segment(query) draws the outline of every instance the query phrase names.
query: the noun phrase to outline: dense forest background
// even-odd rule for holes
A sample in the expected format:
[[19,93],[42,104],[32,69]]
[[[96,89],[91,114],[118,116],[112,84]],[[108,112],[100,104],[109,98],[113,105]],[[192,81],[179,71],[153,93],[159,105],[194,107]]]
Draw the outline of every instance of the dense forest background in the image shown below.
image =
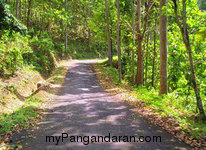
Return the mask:
[[144,0],[140,1],[130,0],[104,0],[46,0],[42,1],[38,0],[1,0],[0,5],[0,74],[2,78],[7,78],[15,74],[15,72],[25,66],[30,66],[41,73],[45,77],[49,75],[55,67],[57,59],[70,58],[77,58],[82,59],[108,56],[108,64],[112,65],[115,73],[119,69],[119,81],[123,80],[129,84],[134,85],[149,91],[160,91],[160,94],[168,94],[170,100],[173,105],[180,108],[188,113],[194,118],[198,116],[204,120],[206,107],[206,6],[206,1],[189,0],[171,1],[162,1]]

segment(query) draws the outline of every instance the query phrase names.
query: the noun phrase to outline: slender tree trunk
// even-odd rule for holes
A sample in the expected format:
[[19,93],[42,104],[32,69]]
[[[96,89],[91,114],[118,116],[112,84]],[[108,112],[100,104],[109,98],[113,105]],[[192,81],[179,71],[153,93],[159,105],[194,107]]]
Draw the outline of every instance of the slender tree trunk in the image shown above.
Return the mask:
[[19,19],[19,0],[16,0],[16,18]]
[[[68,19],[66,19],[66,23],[65,34],[65,52],[67,55],[68,45]],[[68,10],[68,0],[66,0],[65,3],[66,16],[67,18]]]
[[113,42],[112,38],[111,38],[113,34],[113,29],[112,31],[113,27],[113,21],[111,21],[111,30],[109,31],[111,31],[110,35],[111,47],[111,58],[113,58]]
[[[41,19],[41,27],[40,34],[41,36],[44,30],[44,16],[42,16]],[[45,9],[44,6],[44,0],[43,3],[42,1],[43,9]]]
[[88,39],[89,49],[91,52],[91,31],[92,30],[88,29]]
[[160,95],[169,93],[168,92],[168,85],[167,68],[167,23],[166,4],[166,0],[160,0],[160,89],[159,93]]
[[143,85],[143,59],[142,44],[141,26],[141,0],[137,0],[137,37],[138,49],[137,54],[138,58],[137,63],[137,76],[136,74],[137,85]]
[[117,43],[118,57],[118,68],[119,78],[119,82],[121,82],[121,73],[122,75],[121,70],[121,46],[120,31],[120,11],[119,0],[117,0]]
[[29,0],[29,3],[27,15],[27,27],[30,27],[30,18],[32,6],[32,0]]
[[148,44],[149,46],[149,34],[147,34],[146,48],[146,58],[145,71],[145,85],[147,82],[148,68],[148,58],[149,48]]
[[155,83],[154,79],[155,81],[155,65],[156,51],[156,21],[155,19],[154,32],[154,43],[153,56],[152,70],[152,87],[155,87],[154,83]]
[[21,17],[22,13],[21,10],[22,12],[22,4],[21,0],[19,2],[19,18],[22,22],[22,15]]
[[13,0],[13,3],[11,0],[11,5],[13,5],[12,8],[13,6],[12,10],[12,13],[15,14],[16,13],[15,10],[16,4],[16,0]]
[[112,66],[112,55],[111,40],[110,34],[109,23],[109,11],[108,4],[107,0],[105,0],[106,17],[107,29],[107,35],[108,49],[108,53],[109,65]]
[[[88,33],[88,41],[89,49],[91,52],[91,29],[90,29],[88,21],[87,20]],[[92,12],[91,14],[92,11],[90,7],[89,12],[89,17],[90,19]],[[94,1],[91,2],[94,3]],[[87,18],[86,17],[86,19],[87,19]]]
[[132,1],[132,11],[133,9],[132,16],[132,28],[133,40],[132,55],[132,81],[134,84],[135,78],[135,76],[134,78],[135,74],[135,67],[134,56],[135,54],[134,53],[135,39],[135,14],[134,1]]
[[25,0],[24,7],[25,11],[24,9],[25,12],[24,13],[24,23],[26,26],[27,22],[27,0]]

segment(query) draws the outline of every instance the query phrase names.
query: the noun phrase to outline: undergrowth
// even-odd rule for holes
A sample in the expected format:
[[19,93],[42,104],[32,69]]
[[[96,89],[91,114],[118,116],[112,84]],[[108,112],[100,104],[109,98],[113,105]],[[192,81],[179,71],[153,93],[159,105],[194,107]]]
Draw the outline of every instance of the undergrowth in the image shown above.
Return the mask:
[[[194,95],[194,93],[190,93],[192,94],[188,96],[181,95],[176,91],[172,92],[167,95],[159,96],[159,94],[158,89],[152,88],[148,89],[148,88],[144,86],[138,87],[131,85],[127,80],[123,80],[122,83],[119,83],[118,78],[118,72],[115,66],[115,60],[117,60],[117,57],[114,57],[113,63],[114,62],[114,67],[109,66],[108,64],[108,60],[100,61],[102,62],[97,63],[97,66],[101,73],[106,77],[111,77],[113,83],[120,86],[119,87],[120,89],[125,87],[130,89],[131,92],[128,94],[136,99],[143,101],[145,105],[145,107],[153,109],[154,113],[157,113],[165,117],[172,117],[176,119],[180,124],[181,129],[189,133],[194,137],[205,137],[206,129],[206,124],[199,119],[197,110],[196,105],[196,101]],[[206,105],[204,105],[204,109],[206,110]],[[134,104],[135,106],[135,101]]]
[[21,129],[22,127],[26,128],[29,127],[31,119],[37,118],[39,114],[38,113],[37,109],[40,108],[41,105],[44,100],[39,98],[32,97],[32,98],[27,99],[24,105],[23,105],[14,111],[13,113],[9,114],[4,114],[0,116],[0,134],[7,133],[5,132],[10,132],[12,131]]

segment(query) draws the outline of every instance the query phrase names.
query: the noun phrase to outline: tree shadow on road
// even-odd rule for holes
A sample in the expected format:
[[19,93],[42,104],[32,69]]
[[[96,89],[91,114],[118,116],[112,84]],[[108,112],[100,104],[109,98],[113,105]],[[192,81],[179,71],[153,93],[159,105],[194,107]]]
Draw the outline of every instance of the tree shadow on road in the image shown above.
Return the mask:
[[[160,128],[148,123],[144,119],[133,112],[134,107],[130,106],[111,95],[105,92],[99,84],[94,73],[91,68],[87,63],[78,63],[69,69],[69,71],[66,75],[63,85],[58,87],[58,92],[55,99],[51,102],[50,107],[45,113],[46,113],[44,120],[39,123],[38,129],[20,133],[14,137],[14,141],[21,140],[21,142],[25,147],[25,149],[69,149],[80,150],[82,149],[87,150],[98,149],[113,150],[154,149],[183,149],[185,148],[190,149],[190,147],[183,143],[179,142],[168,133]],[[110,134],[113,136],[161,136],[161,142],[139,142],[135,143],[121,142],[114,143],[110,142],[96,143],[91,143],[87,146],[80,142],[76,143],[71,143],[67,140],[59,143],[59,145],[55,145],[57,141],[51,142],[46,142],[46,136],[60,136],[62,133],[67,133],[70,137],[71,135],[82,136],[106,136]],[[23,135],[27,138],[22,138]]]

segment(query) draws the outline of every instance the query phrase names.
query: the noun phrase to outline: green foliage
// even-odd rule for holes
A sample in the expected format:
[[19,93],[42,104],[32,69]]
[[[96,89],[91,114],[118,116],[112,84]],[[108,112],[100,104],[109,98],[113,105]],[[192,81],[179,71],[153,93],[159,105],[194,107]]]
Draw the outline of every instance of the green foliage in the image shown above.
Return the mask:
[[5,32],[4,36],[3,34],[0,41],[0,74],[3,75],[8,74],[6,75],[14,74],[15,71],[23,65],[25,56],[32,53],[32,50],[29,45],[28,40],[29,42],[28,37],[20,35],[19,33],[13,33],[10,37],[8,32]]
[[31,58],[30,62],[34,65],[36,69],[45,75],[49,75],[56,66],[55,52],[53,40],[51,38],[50,39],[46,33],[42,38],[35,37],[30,41],[32,49],[34,49],[34,52]]
[[63,53],[66,57],[77,59],[89,59],[96,58],[100,57],[105,56],[104,50],[103,52],[99,50],[95,49],[91,49],[91,51],[89,48],[88,43],[87,41],[71,40],[70,40],[68,41],[69,45],[68,43],[68,48],[66,52],[65,53],[65,48],[64,46]]
[[27,27],[20,22],[20,21],[15,18],[13,14],[11,14],[9,9],[9,5],[8,5],[1,1],[0,4],[0,30],[9,30],[11,32],[13,31],[23,33],[21,34],[26,34],[27,28]]
[[[123,55],[121,58],[122,72],[123,78],[129,81],[131,81],[132,76],[131,69],[131,58],[128,56]],[[113,56],[112,65],[114,68],[118,69],[118,58],[117,56]],[[103,65],[109,66],[109,62],[108,59],[106,59],[102,61],[101,60],[100,64],[105,64]]]

